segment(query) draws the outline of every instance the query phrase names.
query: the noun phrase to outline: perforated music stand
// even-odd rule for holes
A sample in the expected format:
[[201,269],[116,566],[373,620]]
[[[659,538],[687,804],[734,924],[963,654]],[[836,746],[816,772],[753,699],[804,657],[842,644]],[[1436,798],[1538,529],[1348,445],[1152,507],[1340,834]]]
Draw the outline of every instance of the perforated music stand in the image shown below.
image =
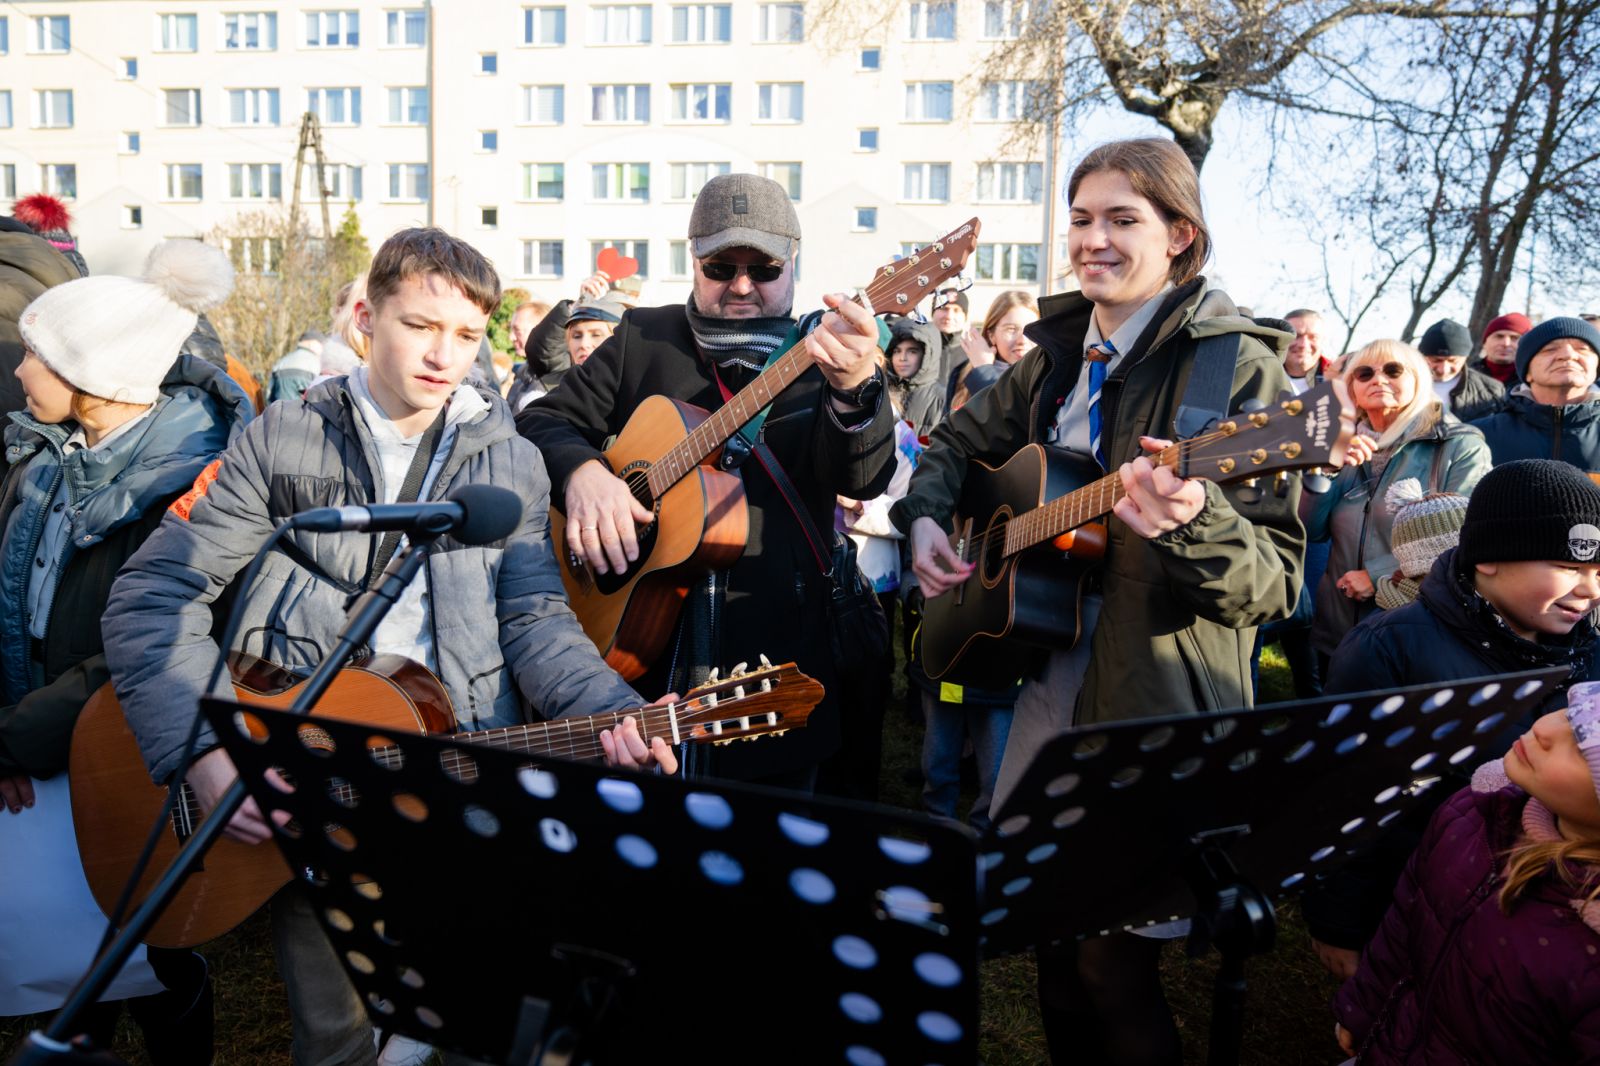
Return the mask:
[[1041,749],[979,843],[988,891],[980,921],[983,950],[991,956],[1049,941],[1082,939],[1193,916],[1191,955],[1215,945],[1222,956],[1213,1015],[1211,1062],[1235,1062],[1242,1025],[1243,959],[1273,945],[1273,900],[1295,893],[1367,842],[1452,766],[1467,763],[1478,748],[1525,717],[1567,676],[1561,668],[1467,681],[1323,698],[1217,715],[1148,719],[1069,730]]
[[[492,1063],[643,1062],[667,1055],[706,1062],[971,1063],[977,1055],[977,885],[970,832],[913,815],[765,789],[616,771],[430,737],[392,735],[360,725],[207,699],[201,706],[264,812],[288,811],[295,824],[275,834],[293,869],[310,871],[303,886],[376,1025]],[[287,795],[265,781],[268,767],[282,768],[296,784]],[[250,738],[236,715],[247,715],[265,736]]]

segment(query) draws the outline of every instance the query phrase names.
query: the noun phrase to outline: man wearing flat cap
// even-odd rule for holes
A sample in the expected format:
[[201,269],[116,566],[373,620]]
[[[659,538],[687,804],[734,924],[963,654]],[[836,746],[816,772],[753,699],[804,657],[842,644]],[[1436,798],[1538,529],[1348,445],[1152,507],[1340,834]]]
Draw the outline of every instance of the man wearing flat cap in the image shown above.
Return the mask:
[[[696,198],[688,228],[693,267],[693,291],[686,304],[628,310],[610,337],[550,395],[520,413],[518,430],[540,448],[551,478],[553,501],[565,511],[567,544],[554,547],[576,553],[599,573],[623,572],[638,555],[638,532],[652,517],[602,459],[601,443],[620,432],[641,400],[659,394],[713,411],[801,339],[814,365],[735,436],[730,456],[748,455],[738,466],[748,504],[749,528],[744,555],[727,570],[713,573],[691,589],[666,653],[635,686],[647,693],[685,692],[713,666],[792,660],[829,690],[804,729],[756,744],[691,749],[688,772],[810,789],[817,764],[837,748],[840,736],[827,608],[831,590],[797,516],[761,460],[774,460],[794,487],[813,526],[827,538],[833,528],[836,496],[869,499],[883,493],[893,471],[893,417],[879,366],[885,336],[872,314],[836,293],[822,297],[827,309],[794,318],[794,265],[800,237],[799,218],[782,186],[751,174],[728,174],[709,180]],[[754,455],[743,444],[764,443]]]

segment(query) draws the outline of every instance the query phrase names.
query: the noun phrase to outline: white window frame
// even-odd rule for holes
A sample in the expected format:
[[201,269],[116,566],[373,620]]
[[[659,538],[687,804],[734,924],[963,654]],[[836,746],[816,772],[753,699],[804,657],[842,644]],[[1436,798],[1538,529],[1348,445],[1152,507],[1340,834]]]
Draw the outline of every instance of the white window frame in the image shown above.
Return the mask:
[[[329,162],[322,169],[322,177],[329,190],[329,199],[343,203],[361,202],[363,198],[363,166]],[[317,168],[313,159],[305,163],[306,177],[309,183],[311,197],[320,196],[317,175]]]
[[[980,40],[991,41],[1015,40],[1021,37],[1030,23],[1033,15],[1033,4],[1028,0],[984,0]],[[990,28],[997,22],[1000,27],[997,33]]]
[[[732,101],[731,82],[698,82],[694,83],[674,83],[669,86],[671,97],[671,108],[669,121],[675,123],[709,125],[725,125],[731,123]],[[702,97],[709,116],[702,118],[692,114],[702,102]],[[719,98],[725,106],[722,117],[717,115]]]
[[125,204],[122,208],[121,217],[121,229],[137,229],[142,228],[142,206]]
[[[563,47],[567,41],[567,5],[540,4],[522,6],[522,28],[521,47]],[[558,26],[554,40],[543,39],[548,35],[543,33],[540,18],[544,13],[554,15]]]
[[[862,72],[878,73],[882,71],[883,47],[876,46],[864,46],[857,50],[857,71]],[[869,52],[875,61],[869,65],[867,59]]]
[[142,139],[139,131],[122,131],[119,135],[118,155],[139,155],[142,147]]
[[[646,125],[650,123],[651,83],[606,83],[590,85],[590,104],[588,123],[602,125]],[[643,118],[637,117],[641,110],[645,113]]]
[[[384,8],[384,47],[398,49],[422,48],[426,46],[428,33],[428,9],[420,7]],[[406,40],[407,32],[414,16],[420,17],[422,26],[421,39],[414,42]]]
[[[169,163],[164,165],[166,200],[170,202],[198,202],[204,199],[204,169],[202,163]],[[192,195],[182,195],[184,168],[192,168],[196,192]]]
[[[523,272],[518,276],[527,278],[558,279],[565,276],[565,241],[559,238],[521,238],[521,244]],[[542,252],[545,245],[556,248],[559,270],[549,271],[544,269]]]
[[[783,82],[757,82],[756,103],[756,113],[752,121],[759,124],[796,124],[804,122],[804,82],[787,81]],[[784,98],[799,106],[792,109],[795,113],[775,118],[781,89]]]
[[[546,83],[542,84],[525,84],[520,86],[520,100],[519,125],[550,126],[559,126],[565,124],[565,85],[561,84]],[[537,106],[542,90],[554,90],[555,94],[557,118],[551,120],[544,120],[537,117]]]
[[[756,21],[754,39],[756,43],[771,44],[792,44],[803,43],[805,39],[805,16],[803,3],[782,2],[774,3],[763,2],[758,4],[755,14]],[[786,33],[793,30],[794,36],[778,36],[780,31]]]
[[117,80],[130,81],[137,80],[138,74],[138,57],[125,57],[118,58]]
[[[303,11],[306,19],[303,25],[305,32],[302,38],[301,48],[322,51],[358,49],[360,42],[360,9],[336,9],[319,9]],[[329,27],[333,28],[337,43],[331,44],[326,43]],[[316,32],[312,33],[312,20],[315,20]]]
[[477,154],[498,154],[498,130],[479,130],[479,144],[477,150]]
[[[427,163],[387,163],[387,180],[385,202],[400,203],[420,203],[427,202],[430,189],[430,177]],[[403,193],[408,183],[411,192],[416,194],[420,185],[420,195],[405,196],[395,191],[397,185],[396,178],[400,179],[399,184]]]
[[16,176],[16,165],[12,163],[0,163],[0,199],[7,200],[13,200],[17,199]]
[[692,276],[692,258],[687,240],[669,240],[667,268],[664,277],[668,280],[689,280]]
[[976,121],[1010,123],[1022,119],[1032,96],[1042,91],[1037,81],[1024,79],[1014,80],[985,81],[980,86],[974,114]]
[[[731,44],[732,33],[733,5],[728,3],[671,4],[669,11],[669,44],[684,45],[720,45]],[[679,37],[679,18],[681,12],[683,21],[683,35]],[[715,35],[720,29],[722,36]]]
[[851,232],[864,233],[870,233],[877,232],[879,219],[878,215],[879,209],[875,206],[855,206],[853,210]]
[[[875,153],[880,150],[881,142],[881,127],[862,127],[857,129],[857,142],[855,151],[861,153]],[[863,143],[864,134],[872,134],[873,144],[869,147]]]
[[[359,127],[361,123],[362,92],[360,86],[316,86],[307,88],[306,109],[317,115],[319,123],[324,127],[345,128]],[[337,121],[330,117],[330,100],[341,100],[345,118]]]
[[[941,124],[953,121],[954,111],[954,82],[949,80],[905,81],[906,93],[906,111],[902,121],[909,123],[936,123]],[[928,117],[928,106],[931,89],[943,86],[948,97],[950,114],[944,117]],[[915,114],[912,113],[912,102],[914,98],[916,102]]]
[[[63,55],[71,52],[71,15],[33,15],[32,20],[29,54],[40,55]],[[57,22],[65,26],[64,37],[53,28]]]
[[[499,229],[499,209],[497,205],[479,205],[479,219],[478,228],[494,230]],[[488,215],[491,211],[494,217],[491,219]]]
[[586,44],[596,47],[623,47],[651,44],[653,36],[653,5],[637,3],[602,3],[589,5],[588,33]]
[[639,266],[637,277],[647,281],[649,277],[649,238],[629,238],[623,239],[590,240],[589,245],[589,266],[591,273],[598,268],[598,256],[605,247],[614,247],[620,255],[635,259]]
[[[161,120],[157,125],[162,128],[198,128],[203,123],[203,102],[199,88],[179,88],[175,89],[162,89],[162,103]],[[174,122],[168,120],[171,113],[170,93],[187,93],[191,104],[190,121],[184,122]]]
[[[1021,283],[1026,284],[1036,283],[1042,264],[1041,245],[1035,242],[997,242],[979,244],[971,265],[974,279],[981,282]],[[1034,253],[1033,278],[1021,276],[1021,250],[1025,248],[1032,248]],[[986,259],[989,265],[986,270],[983,265]]]
[[[992,161],[978,164],[973,201],[980,203],[1011,204],[1038,204],[1043,202],[1043,164],[1035,161]],[[1038,195],[1028,196],[1029,180]],[[1003,195],[1007,186],[1015,190],[1013,195]]]
[[498,76],[498,52],[480,52],[478,68],[476,72],[477,76]]
[[[228,125],[232,127],[278,127],[281,123],[281,91],[276,88],[231,88],[226,90],[228,98]],[[240,104],[243,118],[235,118],[236,103]]]
[[[950,202],[951,180],[951,164],[947,162],[907,162],[902,165],[901,202],[924,204],[941,204]],[[943,196],[936,195],[934,190],[942,179]],[[915,184],[921,189],[921,195],[912,195],[911,184]]]
[[[275,52],[278,46],[278,17],[276,11],[252,11],[230,11],[221,14],[218,23],[218,50],[226,52]],[[251,30],[256,34],[257,43],[253,46],[245,43]],[[229,27],[236,27],[234,43],[229,43]]]
[[[646,204],[650,203],[651,185],[650,164],[646,162],[601,162],[591,164],[589,195],[591,202],[617,205],[636,204]],[[595,193],[597,172],[601,168],[605,168],[604,193]],[[633,194],[638,185],[636,178],[642,176],[644,180],[643,187],[645,195],[641,197]],[[611,195],[611,190],[618,187],[620,181],[621,195]]]
[[262,236],[227,237],[225,249],[238,274],[257,276],[276,276],[282,257],[283,251],[281,238]]
[[[282,163],[228,163],[227,168],[229,185],[228,200],[251,202],[281,202],[283,197]],[[276,184],[276,195],[272,190]]]
[[669,164],[669,181],[666,199],[670,202],[692,202],[706,183],[713,177],[729,174],[732,166],[730,161],[697,161],[693,162],[674,162]]
[[[197,52],[199,35],[198,26],[198,14],[193,12],[167,12],[158,14],[155,47],[155,52],[184,54]],[[189,30],[187,37],[189,47],[184,47],[176,42],[180,35],[176,32],[179,27],[186,24]]]
[[12,90],[8,89],[0,89],[0,129],[8,129],[14,126],[14,100]]
[[[0,55],[4,55],[9,54],[10,49],[9,26],[9,20],[7,15],[0,14]],[[14,164],[13,169],[14,175]]]
[[[564,201],[566,188],[565,162],[523,162],[521,166],[521,194],[518,199],[522,202],[539,203],[559,203]],[[559,168],[559,180],[561,184],[561,194],[553,197],[539,195],[538,189],[540,182],[538,168],[551,167]]]
[[[910,0],[907,9],[908,18],[906,40],[949,42],[956,40],[957,26],[957,9],[956,0]],[[941,31],[948,28],[948,32],[933,33],[936,27]]]
[[758,163],[757,168],[760,175],[776,182],[786,190],[792,202],[798,202],[803,192],[804,180],[804,166],[802,161],[768,161]]
[[[34,89],[33,129],[71,129],[74,124],[74,94],[71,88],[61,89]],[[64,108],[65,116],[58,113]]]
[[[386,86],[386,114],[387,120],[383,125],[394,126],[418,127],[427,125],[431,114],[431,103],[426,86]],[[422,113],[420,118],[416,117],[417,102],[420,98]]]

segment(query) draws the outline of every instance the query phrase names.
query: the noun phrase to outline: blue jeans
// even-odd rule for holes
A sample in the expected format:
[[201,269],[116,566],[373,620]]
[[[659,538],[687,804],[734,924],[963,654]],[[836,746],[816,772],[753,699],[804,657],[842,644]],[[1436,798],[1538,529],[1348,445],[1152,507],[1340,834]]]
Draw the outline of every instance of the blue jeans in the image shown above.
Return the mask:
[[924,809],[931,814],[952,819],[956,817],[960,788],[960,763],[966,739],[971,737],[978,771],[978,794],[968,814],[967,822],[980,832],[990,825],[989,811],[1012,720],[1013,708],[941,702],[935,693],[922,691],[925,731],[921,763],[924,780],[922,799]]

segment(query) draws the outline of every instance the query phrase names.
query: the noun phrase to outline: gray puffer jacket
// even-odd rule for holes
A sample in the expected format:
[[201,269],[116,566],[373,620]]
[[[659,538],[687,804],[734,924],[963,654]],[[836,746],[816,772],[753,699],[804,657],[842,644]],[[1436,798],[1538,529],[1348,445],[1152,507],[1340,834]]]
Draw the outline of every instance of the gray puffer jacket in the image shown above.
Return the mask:
[[[343,377],[311,388],[303,400],[275,403],[222,455],[216,475],[185,520],[171,514],[118,576],[103,623],[109,662],[122,704],[156,782],[172,774],[216,654],[208,605],[248,563],[279,521],[314,507],[370,504],[378,497],[371,471],[382,467]],[[442,537],[428,563],[433,639],[440,679],[451,696],[461,729],[502,727],[529,720],[529,709],[546,718],[621,709],[645,702],[602,660],[567,606],[548,535],[549,482],[539,450],[516,433],[509,411],[497,394],[479,388],[491,409],[458,425],[430,495],[439,500],[468,482],[512,489],[524,502],[523,523],[505,542],[473,547]],[[363,584],[380,537],[351,533],[299,533],[284,537],[249,590],[236,648],[302,673],[310,670],[333,645],[344,620],[345,597]],[[207,731],[203,745],[217,743]],[[486,638],[491,624],[499,639]]]

